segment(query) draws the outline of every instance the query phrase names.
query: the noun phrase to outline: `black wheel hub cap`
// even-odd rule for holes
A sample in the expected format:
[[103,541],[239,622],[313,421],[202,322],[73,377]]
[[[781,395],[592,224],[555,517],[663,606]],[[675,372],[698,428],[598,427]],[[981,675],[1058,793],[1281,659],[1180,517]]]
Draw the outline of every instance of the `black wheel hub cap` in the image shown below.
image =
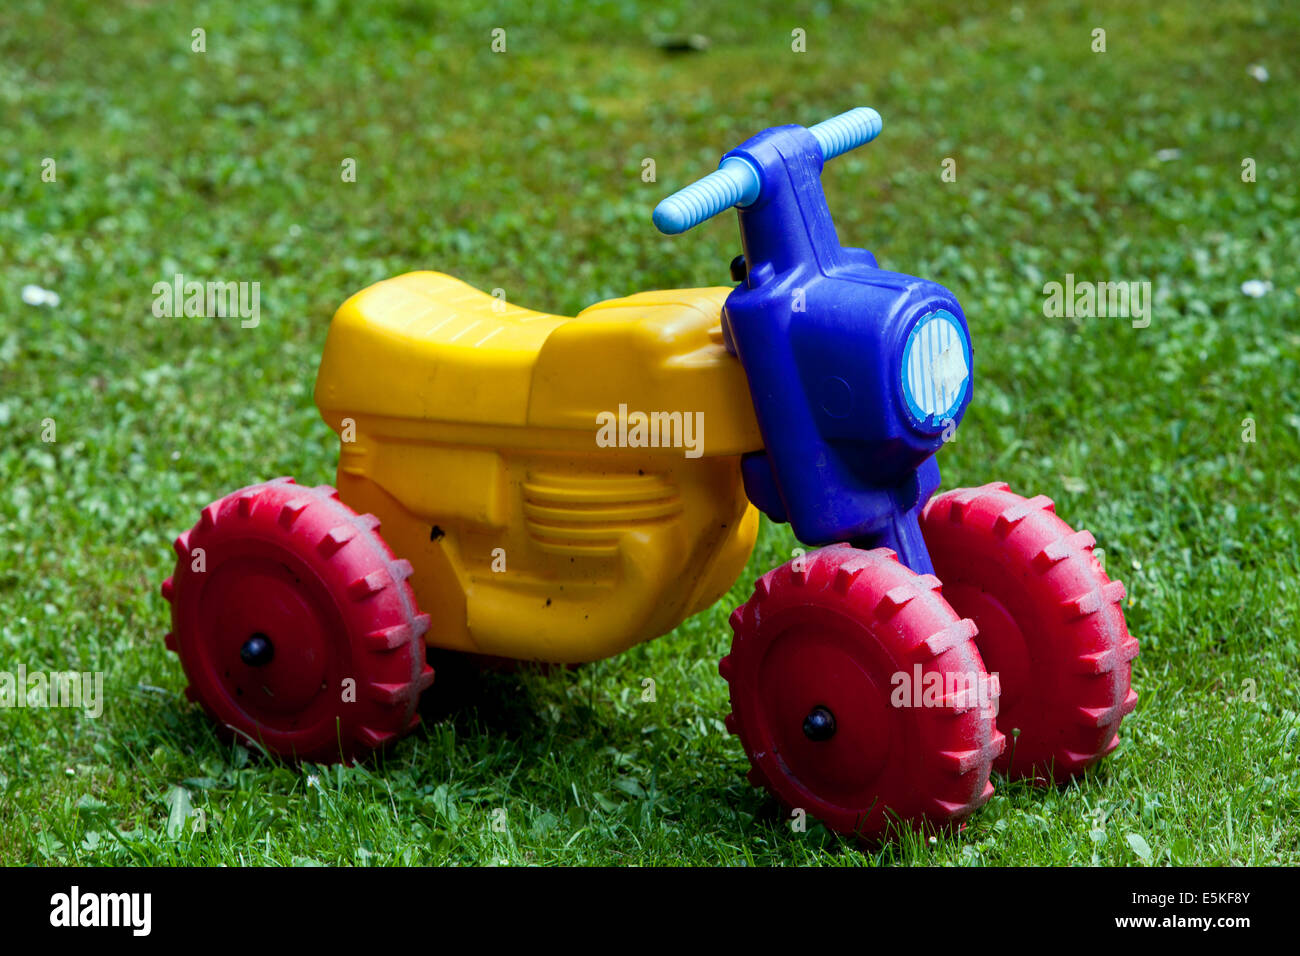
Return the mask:
[[261,633],[255,633],[246,640],[241,647],[240,652],[241,659],[247,666],[260,667],[270,663],[274,656],[274,646],[266,635]]
[[834,715],[826,706],[818,705],[811,710],[805,718],[803,724],[803,732],[810,740],[819,742],[829,740],[836,733],[836,723]]

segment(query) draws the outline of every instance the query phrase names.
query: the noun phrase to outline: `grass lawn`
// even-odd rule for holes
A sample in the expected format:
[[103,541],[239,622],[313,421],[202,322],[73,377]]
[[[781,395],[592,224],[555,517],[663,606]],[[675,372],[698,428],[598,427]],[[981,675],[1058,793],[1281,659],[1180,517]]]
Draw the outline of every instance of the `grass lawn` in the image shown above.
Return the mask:
[[[0,709],[0,862],[98,864],[1251,864],[1300,863],[1300,584],[1300,135],[1300,9],[1292,2],[999,4],[959,2],[788,5],[780,2],[529,4],[508,15],[467,1],[427,11],[417,2],[216,4],[11,0],[0,19],[0,671],[103,671],[105,704],[99,720],[68,710]],[[1076,785],[1047,792],[1007,781],[961,835],[863,849],[816,826],[796,834],[772,799],[747,785],[741,744],[723,731],[727,689],[715,669],[731,638],[725,619],[761,572],[791,556],[789,528],[766,524],[747,573],[725,600],[668,635],[617,658],[567,672],[484,677],[475,704],[429,724],[380,759],[352,768],[281,765],[220,742],[183,690],[158,587],[175,560],[170,543],[206,503],[234,488],[285,473],[312,484],[333,482],[337,443],[311,402],[316,365],[332,311],[356,289],[416,267],[446,271],[530,307],[559,312],[643,289],[723,284],[739,238],[730,215],[674,240],[655,232],[649,214],[658,199],[711,169],[722,151],[770,124],[811,123],[859,104],[877,107],[886,123],[878,142],[828,166],[825,188],[844,243],[872,248],[883,266],[939,280],[963,302],[977,347],[976,397],[958,438],[939,455],[946,487],[1004,479],[1022,494],[1047,493],[1070,523],[1094,531],[1143,649],[1133,674],[1141,699],[1112,757]],[[261,282],[261,322],[154,317],[152,285],[174,277]],[[1044,317],[1044,282],[1150,281],[1152,321]],[[706,52],[668,53],[655,38],[700,33],[712,41]],[[57,293],[58,305],[24,302],[27,284]],[[202,809],[206,829],[178,826],[189,809]],[[491,52],[491,30],[506,28],[507,53]],[[655,678],[657,702],[641,702],[642,678]],[[656,159],[657,183],[641,181],[645,157]],[[806,53],[791,52],[793,29],[806,30]],[[1259,298],[1242,293],[1249,279],[1271,284]],[[197,27],[206,30],[206,53],[190,52]],[[356,183],[340,181],[346,158],[356,160]]]

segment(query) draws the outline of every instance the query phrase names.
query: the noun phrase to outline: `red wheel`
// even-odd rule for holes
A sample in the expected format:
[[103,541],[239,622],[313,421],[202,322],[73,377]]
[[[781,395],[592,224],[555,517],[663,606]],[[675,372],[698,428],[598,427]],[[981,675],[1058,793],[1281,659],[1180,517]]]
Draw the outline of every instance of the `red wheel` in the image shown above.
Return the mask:
[[304,488],[284,478],[236,491],[203,509],[199,523],[174,542],[178,557],[174,575],[163,583],[162,592],[171,605],[173,631],[167,635],[167,647],[177,652],[190,683],[186,693],[223,727],[284,757],[325,761],[352,758],[389,742],[418,723],[417,699],[433,680],[421,639],[430,617],[419,612],[409,583],[410,564],[396,559],[378,533],[379,521],[370,515],[357,516],[330,487]]
[[1064,779],[1082,772],[1118,746],[1117,730],[1123,717],[1133,710],[1138,697],[1130,688],[1131,664],[1139,645],[1128,633],[1121,606],[1124,586],[1108,577],[1092,551],[1096,541],[1088,531],[1076,532],[1054,514],[1054,503],[1042,495],[1028,500],[1011,492],[1006,484],[996,483],[977,488],[952,490],[930,501],[922,513],[922,530],[945,595],[957,612],[974,620],[978,628],[977,645],[990,672],[998,674],[1001,691],[998,727],[1008,738],[1008,747],[995,766],[1002,772],[1039,780]]
[[[1004,742],[994,725],[995,698],[982,709],[977,693],[988,692],[987,674],[973,642],[974,625],[959,618],[939,594],[935,576],[918,577],[885,548],[867,552],[838,544],[786,564],[759,578],[753,597],[732,614],[733,646],[719,668],[729,685],[733,713],[727,717],[728,728],[739,736],[752,763],[750,782],[767,788],[789,807],[802,808],[834,830],[873,839],[886,833],[893,815],[914,826],[947,824],[964,819],[991,797],[990,768]],[[940,692],[923,697],[899,691],[936,686]]]

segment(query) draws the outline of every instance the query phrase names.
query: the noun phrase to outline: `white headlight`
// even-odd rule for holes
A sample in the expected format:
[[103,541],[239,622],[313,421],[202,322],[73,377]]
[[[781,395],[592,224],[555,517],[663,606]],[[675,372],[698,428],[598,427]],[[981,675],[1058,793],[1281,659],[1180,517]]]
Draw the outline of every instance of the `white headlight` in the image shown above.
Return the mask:
[[969,342],[956,317],[946,310],[938,310],[918,321],[905,343],[902,362],[902,390],[910,412],[919,424],[937,427],[954,414],[966,392],[971,367]]

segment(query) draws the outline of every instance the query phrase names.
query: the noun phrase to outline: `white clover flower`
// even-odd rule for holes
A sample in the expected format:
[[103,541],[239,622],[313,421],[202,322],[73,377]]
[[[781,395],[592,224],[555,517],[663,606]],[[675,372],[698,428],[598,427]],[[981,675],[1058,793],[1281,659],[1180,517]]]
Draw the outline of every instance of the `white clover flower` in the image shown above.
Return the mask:
[[29,284],[22,287],[21,296],[24,303],[33,306],[47,305],[53,308],[59,304],[60,298],[57,293],[33,284]]

